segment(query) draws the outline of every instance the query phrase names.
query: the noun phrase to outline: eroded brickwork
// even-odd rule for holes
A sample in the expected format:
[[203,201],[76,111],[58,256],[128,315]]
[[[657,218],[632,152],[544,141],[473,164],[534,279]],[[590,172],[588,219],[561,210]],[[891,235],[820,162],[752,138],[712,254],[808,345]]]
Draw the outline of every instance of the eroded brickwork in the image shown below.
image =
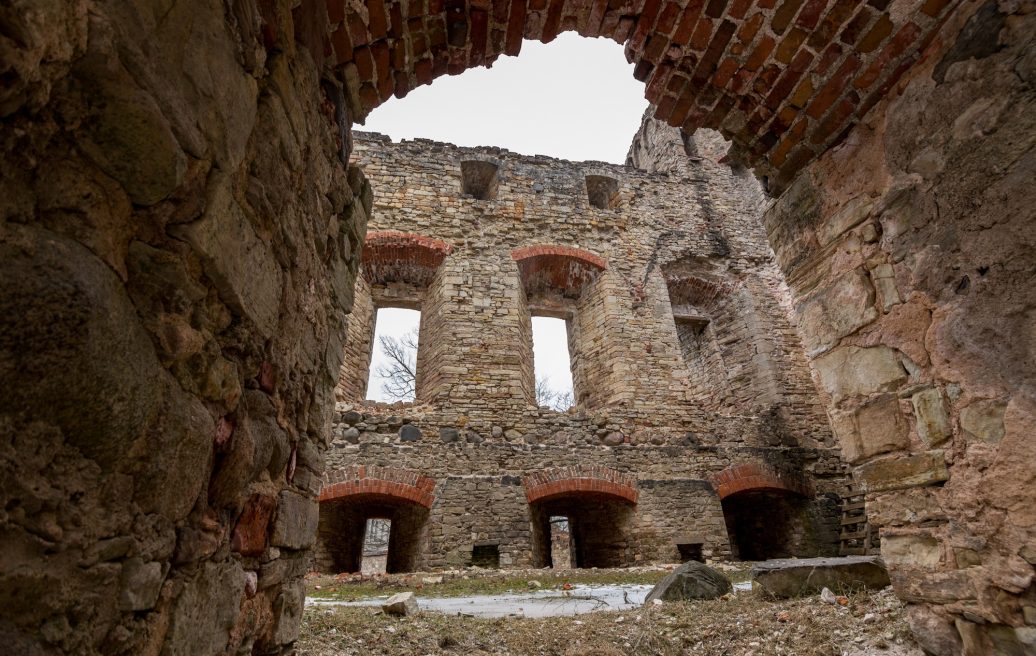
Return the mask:
[[[783,554],[831,553],[835,546],[841,465],[788,314],[787,295],[758,219],[763,197],[755,180],[716,161],[722,154],[717,144],[703,156],[684,145],[675,129],[667,128],[664,137],[680,147],[669,170],[662,172],[664,156],[638,162],[656,170],[521,156],[497,149],[469,149],[419,140],[394,145],[384,136],[355,133],[355,160],[371,181],[375,203],[368,240],[388,233],[413,251],[394,253],[391,280],[377,272],[385,249],[366,250],[356,307],[401,305],[422,310],[417,405],[365,405],[355,391],[364,387],[369,351],[344,364],[329,475],[342,468],[391,463],[437,481],[420,566],[434,567],[469,562],[475,545],[497,545],[504,565],[543,565],[549,550],[549,516],[563,512],[572,515],[572,538],[582,562],[614,565],[679,560],[679,544],[695,538],[709,557],[728,557],[731,552],[718,486],[732,465],[743,464],[774,473],[769,480],[742,477],[739,492],[754,489],[801,498],[801,521]],[[567,319],[577,408],[562,414],[534,406],[531,315]],[[465,191],[466,161],[492,167],[493,198],[480,199]],[[364,313],[358,333],[371,334],[370,313]],[[400,286],[413,290],[412,302],[398,302]],[[667,149],[655,142],[645,152],[662,153]],[[429,259],[428,244],[437,244],[439,256]],[[781,471],[792,484],[775,486]],[[689,338],[698,345],[692,354],[684,346]],[[617,543],[602,541],[605,534],[620,536]]]
[[870,523],[881,528],[882,551],[898,595],[910,604],[911,625],[932,654],[1022,654],[1036,650],[1036,588],[1033,583],[1036,554],[1036,456],[1031,444],[1036,418],[1033,318],[1036,305],[1036,224],[1032,182],[1035,178],[1034,15],[1008,4],[978,3],[937,41],[921,69],[848,136],[846,143],[806,169],[765,216],[771,240],[794,293],[801,334],[830,404],[833,427],[867,497]]

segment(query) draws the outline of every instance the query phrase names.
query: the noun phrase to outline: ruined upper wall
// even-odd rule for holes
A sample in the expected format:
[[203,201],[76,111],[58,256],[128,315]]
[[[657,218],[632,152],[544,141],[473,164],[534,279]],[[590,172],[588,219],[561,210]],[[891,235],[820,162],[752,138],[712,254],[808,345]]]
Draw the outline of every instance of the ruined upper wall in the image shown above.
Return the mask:
[[[628,166],[520,155],[496,148],[466,148],[423,140],[394,143],[382,135],[355,133],[355,160],[371,181],[374,196],[370,235],[392,230],[441,241],[450,247],[430,286],[418,294],[423,309],[418,400],[468,410],[492,402],[527,409],[531,403],[531,334],[528,315],[545,309],[568,319],[577,401],[585,408],[617,404],[641,411],[697,416],[703,410],[736,414],[774,414],[792,432],[821,438],[825,424],[792,327],[787,319],[787,295],[756,217],[762,196],[754,179],[715,162],[689,157],[679,173],[654,173]],[[543,247],[577,249],[604,265],[573,294],[554,289],[560,300],[531,291],[516,260]],[[375,306],[397,304],[395,287],[361,280],[348,342],[369,345]],[[712,317],[704,355],[690,355],[696,335],[681,333],[680,306],[690,303]],[[474,162],[495,166],[492,198],[484,200],[465,192],[465,176]],[[368,357],[357,357],[345,368],[339,398],[357,400]],[[590,197],[601,178],[615,183],[606,208],[594,207]],[[431,329],[429,321],[443,327],[446,332]]]

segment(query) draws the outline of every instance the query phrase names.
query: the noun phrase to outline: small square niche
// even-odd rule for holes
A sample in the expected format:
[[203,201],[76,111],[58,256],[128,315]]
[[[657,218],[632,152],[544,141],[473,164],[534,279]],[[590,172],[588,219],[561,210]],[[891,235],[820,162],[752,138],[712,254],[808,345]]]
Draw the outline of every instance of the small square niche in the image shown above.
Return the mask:
[[586,175],[585,177],[588,199],[589,203],[594,207],[601,209],[613,209],[619,205],[619,184],[617,179],[611,177],[598,175]]
[[478,200],[496,200],[498,187],[498,165],[488,162],[475,160],[461,161],[462,187],[463,193]]
[[499,568],[500,564],[500,557],[499,546],[496,544],[480,544],[473,546],[472,555],[472,566],[484,568]]

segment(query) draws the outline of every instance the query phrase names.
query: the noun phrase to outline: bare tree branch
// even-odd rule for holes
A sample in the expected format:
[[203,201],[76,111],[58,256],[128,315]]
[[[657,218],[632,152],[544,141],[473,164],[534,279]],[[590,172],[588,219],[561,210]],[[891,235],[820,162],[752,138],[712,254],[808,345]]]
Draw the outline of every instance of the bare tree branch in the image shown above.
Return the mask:
[[546,407],[559,412],[563,412],[569,409],[573,404],[573,396],[571,391],[563,392],[552,388],[547,377],[541,377],[536,380],[535,389],[535,395],[537,406]]
[[418,330],[414,329],[404,334],[399,338],[383,335],[379,337],[379,346],[383,355],[387,361],[376,368],[375,373],[384,380],[381,390],[394,401],[413,401],[416,394],[416,360],[418,341]]

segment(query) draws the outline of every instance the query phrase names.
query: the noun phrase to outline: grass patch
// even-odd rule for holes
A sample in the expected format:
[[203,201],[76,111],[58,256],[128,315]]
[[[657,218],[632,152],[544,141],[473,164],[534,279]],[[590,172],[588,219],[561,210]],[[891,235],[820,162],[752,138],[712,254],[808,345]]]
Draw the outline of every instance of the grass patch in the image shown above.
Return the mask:
[[[628,584],[655,584],[669,572],[664,568],[632,568],[626,569],[583,570],[531,570],[478,573],[465,572],[368,577],[339,581],[330,576],[312,576],[307,579],[307,595],[314,598],[349,601],[367,597],[387,595],[410,589],[424,597],[449,597],[506,593],[510,591],[524,591],[529,589],[529,581],[538,581],[544,589],[559,588],[565,584],[615,585]],[[441,577],[442,582],[429,582]]]

